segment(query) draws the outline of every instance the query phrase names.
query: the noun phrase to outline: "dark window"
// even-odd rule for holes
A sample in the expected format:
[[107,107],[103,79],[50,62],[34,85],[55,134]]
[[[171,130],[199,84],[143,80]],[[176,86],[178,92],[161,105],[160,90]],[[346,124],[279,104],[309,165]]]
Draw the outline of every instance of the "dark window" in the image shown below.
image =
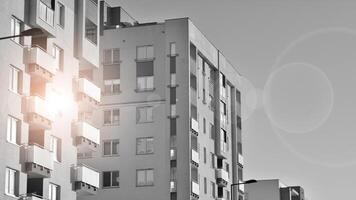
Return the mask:
[[176,135],[177,123],[176,118],[172,119],[170,121],[170,129],[171,135]]
[[86,17],[85,24],[85,37],[90,41],[96,45],[97,43],[97,25],[87,18]]
[[170,57],[170,73],[176,73],[176,57]]
[[176,87],[175,89],[174,87],[170,89],[170,104],[176,104]]
[[197,79],[195,75],[193,74],[190,75],[191,88],[195,90],[197,90]]

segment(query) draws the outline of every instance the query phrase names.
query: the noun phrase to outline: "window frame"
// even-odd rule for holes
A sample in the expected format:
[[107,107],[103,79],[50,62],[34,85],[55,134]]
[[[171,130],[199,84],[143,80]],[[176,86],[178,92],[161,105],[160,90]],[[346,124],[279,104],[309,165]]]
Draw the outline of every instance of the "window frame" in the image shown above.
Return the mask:
[[[6,134],[6,141],[12,144],[18,145],[18,138],[21,132],[21,123],[20,119],[17,118],[11,115],[8,115],[7,119]],[[15,131],[15,133],[13,133],[13,129],[14,127],[16,128]],[[14,123],[15,121],[15,126],[11,123]]]
[[[149,187],[154,186],[155,179],[154,176],[155,178],[154,168],[147,168],[145,169],[136,169],[136,187]],[[139,176],[138,172],[140,172],[143,171],[145,176],[144,178],[145,178],[144,184],[139,184],[138,181],[138,174]],[[150,171],[152,171],[152,179],[153,177],[152,183],[149,183],[148,180],[148,176],[147,172]]]
[[[103,110],[103,126],[119,126],[120,124],[120,120],[121,112],[119,108],[112,108],[114,109],[109,109]],[[105,120],[105,112],[110,112],[110,123],[106,123]],[[114,111],[118,111],[119,115],[118,116],[118,120],[115,120],[114,122]]]
[[[5,195],[14,197],[18,197],[19,183],[18,177],[19,175],[19,171],[15,169],[8,167],[6,167],[5,170],[5,182],[4,186],[5,188],[5,192],[4,190]],[[12,178],[11,180],[10,178],[10,174]],[[9,188],[12,187],[14,188]]]
[[63,3],[58,1],[57,0],[58,10],[58,26],[62,28],[63,30],[65,27],[65,19],[66,9]]
[[[150,44],[146,45],[136,46],[136,61],[143,61],[154,60],[155,58],[155,54],[154,45]],[[145,48],[145,57],[144,55],[141,59],[141,57],[139,57],[139,49],[141,48]],[[149,48],[152,48],[152,56],[150,57],[149,58],[148,51]]]
[[[9,83],[8,87],[9,91],[10,91],[17,94],[21,94],[21,89],[20,84],[21,86],[21,81],[22,71],[18,68],[12,65],[10,65],[9,74]],[[16,77],[17,77],[15,81],[15,72],[17,74]],[[16,81],[16,89],[15,87],[15,83]]]
[[[23,21],[16,17],[17,16],[12,15],[10,21],[10,35],[13,36],[20,35],[21,33],[24,29],[24,25]],[[23,46],[24,44],[24,37],[13,37],[15,38],[10,38],[11,41],[15,42],[15,43]],[[17,30],[17,23],[18,25],[19,30]]]
[[[153,123],[154,121],[154,111],[153,106],[139,106],[141,107],[136,107],[136,124]],[[144,121],[140,121],[141,117],[140,112],[141,109],[145,109],[146,110],[145,113],[146,114],[145,119]],[[150,120],[148,118],[148,113],[150,113],[146,111],[149,109],[151,109],[151,116],[152,116]]]
[[[49,190],[48,196],[48,200],[60,200],[60,197],[61,189],[60,185],[52,183],[51,181],[48,186],[48,192]],[[55,191],[55,198],[52,194],[53,191]]]
[[[112,171],[103,171],[102,174],[102,185],[103,189],[118,188],[120,187],[120,170],[116,170]],[[110,173],[110,186],[104,186],[104,174],[106,173]],[[113,175],[114,171],[116,173],[117,171],[118,176],[117,176],[118,178],[117,183],[119,184],[114,186],[113,183]]]
[[[154,154],[154,137],[138,137],[140,138],[136,138],[136,155],[147,155]],[[145,152],[141,153],[139,153],[138,144],[139,140],[144,140],[140,142],[144,142],[145,148]],[[148,140],[152,140],[152,152],[149,152],[148,149]]]
[[[102,142],[103,146],[102,153],[103,157],[116,157],[120,156],[120,139],[113,139],[111,140],[103,140]],[[110,142],[110,152],[109,154],[105,154],[105,143],[107,143]],[[114,143],[118,144],[117,153],[113,154]]]

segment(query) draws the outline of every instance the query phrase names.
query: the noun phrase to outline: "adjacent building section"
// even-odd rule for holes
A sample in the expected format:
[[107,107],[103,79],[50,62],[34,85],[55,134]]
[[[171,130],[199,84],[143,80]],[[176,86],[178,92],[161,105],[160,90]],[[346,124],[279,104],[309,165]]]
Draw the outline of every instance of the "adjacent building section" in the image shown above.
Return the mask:
[[303,187],[297,186],[288,186],[284,184],[279,180],[278,179],[275,179],[271,180],[260,180],[256,183],[246,185],[246,190],[245,199],[248,200],[305,200]]
[[234,67],[188,18],[171,19],[158,23],[140,23],[129,15],[122,7],[114,7],[101,0],[100,7],[100,67],[94,75],[96,83],[100,86],[102,93],[98,112],[93,112],[92,117],[99,125],[102,147],[91,153],[80,154],[80,162],[95,167],[100,174],[100,188],[95,196],[87,196],[80,199],[103,199],[107,200],[126,199],[162,199],[181,200],[194,199],[229,200],[233,192],[235,199],[243,199],[244,189],[241,185],[230,192],[230,184],[243,181],[243,161],[241,135],[241,77]]

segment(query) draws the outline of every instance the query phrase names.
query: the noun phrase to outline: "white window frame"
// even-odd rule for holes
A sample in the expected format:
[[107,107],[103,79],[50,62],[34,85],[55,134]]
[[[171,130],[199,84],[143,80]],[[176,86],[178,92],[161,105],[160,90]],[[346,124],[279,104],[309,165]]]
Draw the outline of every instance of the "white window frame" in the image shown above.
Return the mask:
[[153,90],[154,88],[154,76],[141,76],[137,77],[137,89],[138,91],[142,91]]
[[175,42],[171,42],[170,45],[170,55],[172,56],[177,55],[176,50],[176,43]]
[[[154,154],[154,137],[139,137],[141,138],[136,138],[136,155],[141,155]],[[143,152],[139,152],[139,150],[138,145],[140,141],[141,143],[141,144],[145,146],[145,150]],[[149,148],[149,143],[152,147],[152,148],[150,151]]]
[[16,188],[18,185],[18,183],[16,179],[16,175],[18,172],[19,171],[6,167],[5,172],[5,193],[6,195],[16,197]]
[[61,186],[51,183],[49,183],[49,185],[48,190],[49,188],[48,199],[51,200],[59,200],[60,198],[57,199],[58,196],[61,196],[59,195],[60,191],[59,189],[60,187]]
[[[104,54],[103,57],[104,61],[103,59],[103,64],[109,65],[112,64],[119,64],[120,62],[120,49],[118,48],[114,48],[110,49],[104,49],[103,54]],[[115,55],[115,51],[118,51],[119,53],[119,55],[118,60],[114,60],[115,56],[113,55]],[[105,61],[106,57],[107,54],[111,54],[108,56],[110,56],[110,60],[106,60]]]
[[[119,139],[115,139],[113,140],[104,140],[102,144],[103,144],[103,156],[119,156],[120,154],[120,141]],[[105,143],[110,143],[110,152],[109,154],[105,154]],[[113,153],[113,151],[114,143],[118,143],[118,147],[115,149],[117,149],[117,153]]]
[[19,94],[20,92],[20,82],[21,70],[11,65],[10,64],[9,75],[9,90],[15,93]]
[[[120,171],[118,170],[114,170],[116,171],[104,171],[102,172],[103,184],[103,188],[115,188],[120,187]],[[110,186],[104,186],[104,173],[110,173]],[[117,186],[113,186],[113,181],[112,183],[113,177],[113,172],[118,172],[118,181],[117,179],[118,184]]]
[[140,123],[149,123],[154,121],[153,110],[153,106],[144,106],[142,107],[137,107],[136,110],[136,115],[138,125]]
[[[103,124],[106,125],[119,125],[120,123],[120,109],[116,108],[118,109],[104,110],[103,112],[104,118],[103,116],[104,120]],[[110,122],[108,123],[105,122],[105,112],[110,112]],[[117,110],[118,110],[119,114],[119,115],[117,120],[114,120],[114,111]]]
[[19,133],[19,124],[20,120],[13,117],[9,115],[7,121],[7,141],[14,144],[17,144],[17,137]]
[[[137,169],[136,172],[136,187],[143,187],[150,186],[154,186],[154,169],[152,168],[148,169]],[[143,183],[139,183],[139,173],[142,172],[143,172],[144,177],[144,181]],[[148,172],[152,172],[152,181],[149,182],[148,177]]]
[[146,45],[142,46],[137,46],[136,51],[136,59],[139,60],[144,60],[153,59],[154,57],[154,49],[153,45]]
[[[23,30],[23,22],[14,16],[11,16],[10,26],[11,28],[10,32],[11,36],[20,35]],[[11,40],[17,43],[22,45],[23,41],[24,40],[20,37],[13,37],[15,38],[11,38]]]
[[52,55],[55,59],[55,69],[59,71],[63,71],[63,57],[64,57],[63,53],[64,53],[62,48],[55,44],[53,44],[52,51]]
[[[60,26],[63,30],[65,26],[65,15],[66,11],[65,11],[66,9],[63,3],[61,2],[57,2],[58,6],[58,22],[59,28]],[[63,21],[61,21],[61,18],[63,18]]]
[[53,152],[53,158],[55,162],[61,162],[61,156],[60,158],[61,153],[59,151],[61,148],[58,146],[62,143],[58,142],[60,141],[60,139],[52,135],[50,137],[50,151]]
[[[104,80],[105,95],[106,94],[115,94],[120,93],[120,88],[119,89],[119,91],[115,92],[114,91],[114,86],[117,85],[121,86],[120,83],[120,79],[111,79],[107,80]],[[106,91],[106,87],[108,86],[110,87],[110,91]]]

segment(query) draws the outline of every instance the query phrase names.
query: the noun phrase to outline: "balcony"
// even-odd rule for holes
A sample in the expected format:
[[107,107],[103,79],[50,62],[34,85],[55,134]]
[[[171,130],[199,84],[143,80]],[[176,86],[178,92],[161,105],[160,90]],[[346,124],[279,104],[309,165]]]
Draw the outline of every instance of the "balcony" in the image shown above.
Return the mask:
[[170,76],[170,87],[176,87],[177,86],[176,77],[176,73],[171,73]]
[[200,194],[199,188],[199,184],[193,181],[191,183],[191,196],[195,199],[199,199],[199,192]]
[[244,158],[241,153],[238,153],[238,164],[242,166],[244,165]]
[[29,48],[25,48],[25,62],[28,66],[27,70],[30,75],[35,78],[41,79],[47,82],[48,82],[52,81],[55,74],[56,74],[55,63],[55,58],[43,49],[39,47],[27,47]]
[[79,166],[73,168],[74,172],[74,187],[78,195],[94,195],[96,194],[99,187],[99,172],[95,171],[95,170],[83,165],[79,165]]
[[193,134],[198,135],[199,133],[199,124],[197,120],[192,118],[191,119],[191,127]]
[[98,148],[100,144],[100,130],[85,122],[78,122],[74,124],[74,130],[73,130],[76,137],[76,143],[78,150],[78,152],[96,151]]
[[175,180],[171,180],[170,183],[170,192],[177,192],[177,184]]
[[177,158],[177,152],[176,148],[171,148],[170,151],[170,160],[176,160]]
[[227,171],[223,169],[216,169],[215,174],[216,172],[216,181],[218,185],[218,186],[225,187],[226,187],[229,181],[229,175]]
[[82,111],[91,111],[91,110],[96,108],[100,102],[101,96],[101,92],[100,88],[96,86],[96,85],[84,78],[80,78],[78,81],[78,91],[77,98],[78,96],[79,109]]
[[32,27],[41,28],[44,32],[53,37],[55,34],[54,20],[55,16],[54,11],[51,7],[50,3],[46,3],[45,1],[39,0],[29,0],[29,5],[28,3],[29,9],[29,23]]
[[38,145],[35,144],[24,147],[24,156],[25,170],[28,174],[30,178],[47,178],[51,177],[51,175],[53,168],[53,153],[48,150],[41,147]]
[[[100,21],[99,8],[100,6],[92,0],[76,0],[76,15],[75,26],[77,30],[75,33],[76,35],[76,39],[75,43],[76,49],[76,55],[79,59],[80,67],[82,69],[99,69],[99,37],[100,37],[99,33]],[[87,30],[90,29],[90,32]]]
[[[239,186],[238,184],[238,190],[242,193],[244,193],[245,189],[244,188],[244,184],[240,184]],[[242,183],[242,181],[240,180],[237,182]]]
[[170,108],[171,106],[170,111],[170,117],[173,118],[177,117],[176,106],[176,104],[171,104]]
[[26,104],[27,120],[30,126],[30,128],[39,129],[51,129],[52,125],[53,120],[54,122],[55,114],[54,109],[51,107],[49,103],[40,97],[36,96],[31,96],[26,98]]
[[192,155],[191,154],[192,160],[192,164],[196,165],[194,166],[199,166],[199,153],[196,151],[192,149],[191,153]]

